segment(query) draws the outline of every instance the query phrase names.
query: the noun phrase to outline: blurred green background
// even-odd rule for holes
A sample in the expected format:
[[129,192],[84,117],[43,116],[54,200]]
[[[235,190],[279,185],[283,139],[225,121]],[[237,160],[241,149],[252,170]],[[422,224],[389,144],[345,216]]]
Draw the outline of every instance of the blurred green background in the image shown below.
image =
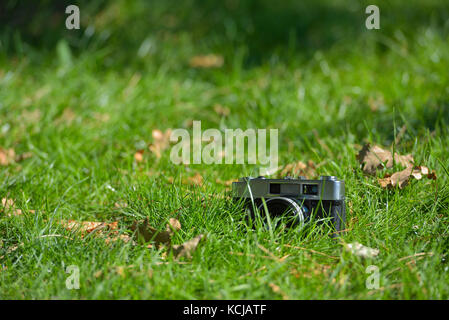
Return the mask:
[[[17,155],[31,153],[32,157],[0,167],[0,199],[8,195],[23,212],[37,212],[24,218],[0,216],[0,297],[19,298],[275,298],[448,298],[447,248],[449,195],[447,190],[449,101],[449,4],[448,0],[374,1],[313,0],[301,1],[236,1],[145,1],[141,0],[31,1],[5,0],[0,2],[0,149],[14,149]],[[318,231],[310,235],[276,233],[276,242],[265,229],[247,233],[239,211],[224,199],[229,187],[220,182],[255,173],[254,166],[195,165],[177,166],[170,162],[167,148],[160,159],[147,149],[155,129],[191,128],[191,120],[201,120],[204,128],[279,128],[279,165],[299,161],[316,163],[316,175],[335,175],[346,181],[349,231],[341,241],[359,243],[382,250],[377,260],[362,260],[343,251],[341,245]],[[97,239],[40,238],[44,235],[65,232],[51,222],[63,219],[118,221],[122,232],[129,233],[130,221],[148,216],[152,224],[160,227],[176,213],[183,227],[175,242],[181,243],[202,232],[211,236],[192,261],[184,265],[163,262],[159,251],[140,246],[108,246]],[[364,176],[356,159],[357,146],[369,141],[390,148],[396,138],[395,150],[402,154],[412,153],[416,163],[437,171],[438,181],[415,181],[404,189],[382,190],[375,177]],[[63,266],[69,264],[82,265],[84,283],[79,291],[67,291]],[[382,290],[367,291],[365,268],[372,263],[380,266]],[[72,3],[80,6],[81,29],[67,31],[65,8]],[[380,30],[365,29],[365,7],[376,3],[380,9]],[[205,179],[202,188],[182,185],[181,180],[198,173]],[[280,257],[290,255],[282,262],[267,260],[258,243]],[[220,62],[213,66],[199,66],[191,61],[203,61],[206,54]],[[432,252],[411,264],[403,258],[419,252]],[[122,266],[135,266],[124,276],[113,271]],[[297,250],[278,243],[304,247],[311,251]],[[136,161],[135,153],[143,149],[142,161]]]

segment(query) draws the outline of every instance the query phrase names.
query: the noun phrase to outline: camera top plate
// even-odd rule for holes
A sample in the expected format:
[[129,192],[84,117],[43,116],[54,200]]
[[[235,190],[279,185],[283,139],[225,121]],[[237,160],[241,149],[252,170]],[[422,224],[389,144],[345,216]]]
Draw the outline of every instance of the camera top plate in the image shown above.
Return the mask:
[[239,181],[232,184],[233,193],[233,197],[238,198],[269,198],[282,196],[313,200],[331,200],[335,201],[344,200],[345,196],[345,183],[334,176],[322,176],[316,180],[309,180],[303,177],[297,178],[286,177],[282,179],[268,179],[261,176],[256,178],[248,177],[240,178]]

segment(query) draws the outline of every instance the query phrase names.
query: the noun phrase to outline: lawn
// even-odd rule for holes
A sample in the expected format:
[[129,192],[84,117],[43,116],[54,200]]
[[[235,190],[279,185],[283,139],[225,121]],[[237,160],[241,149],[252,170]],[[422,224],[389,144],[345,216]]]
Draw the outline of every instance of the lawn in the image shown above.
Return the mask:
[[[11,15],[3,15],[0,32],[0,199],[4,199],[0,208],[0,299],[449,299],[449,148],[449,4],[445,1],[380,1],[381,30],[365,29],[365,7],[373,2],[319,1],[176,1],[77,1],[81,12],[81,30],[66,30],[64,4],[47,1],[25,7],[9,0]],[[279,166],[302,161],[309,176],[334,175],[346,182],[347,231],[335,239],[326,225],[316,225],[306,230],[253,228],[246,223],[241,207],[231,201],[229,181],[245,176],[258,176],[258,165],[201,164],[175,165],[170,160],[170,145],[163,139],[170,129],[184,128],[191,132],[193,120],[201,120],[203,128],[279,129]],[[367,143],[414,158],[414,163],[435,171],[436,179],[411,179],[407,186],[384,188],[377,180],[402,169],[398,164],[366,175],[357,158],[360,147]],[[171,238],[177,246],[201,234],[206,235],[191,256],[176,258],[168,248],[137,241],[131,225],[145,218],[151,226],[163,230],[169,218],[177,218],[182,226]],[[68,227],[67,220],[109,223],[115,236],[123,236],[114,242],[104,229],[85,233]],[[379,252],[365,258],[345,248],[356,241]],[[67,289],[68,266],[79,268],[79,289]],[[369,265],[378,268],[379,287],[367,287]]]

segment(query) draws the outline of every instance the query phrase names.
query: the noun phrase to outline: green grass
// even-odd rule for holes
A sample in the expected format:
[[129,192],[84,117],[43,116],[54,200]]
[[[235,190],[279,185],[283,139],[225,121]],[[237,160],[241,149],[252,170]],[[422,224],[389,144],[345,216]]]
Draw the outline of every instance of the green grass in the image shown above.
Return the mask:
[[[0,299],[117,299],[283,299],[449,299],[448,247],[449,197],[448,181],[449,67],[449,8],[445,1],[414,1],[406,5],[396,1],[381,5],[381,31],[367,31],[364,26],[364,5],[336,1],[284,2],[280,4],[230,1],[223,3],[187,1],[173,7],[163,1],[150,2],[103,1],[80,4],[83,25],[80,31],[65,31],[63,13],[48,20],[44,8],[35,20],[16,29],[12,20],[0,30],[0,148],[14,148],[17,154],[32,152],[32,158],[0,168],[0,197],[9,196],[26,215],[10,217],[0,214]],[[257,174],[255,165],[175,165],[170,162],[168,148],[159,160],[147,150],[141,163],[134,161],[134,153],[152,142],[152,129],[187,128],[189,120],[201,120],[203,128],[279,128],[280,165],[300,160],[318,163],[317,175],[336,175],[346,181],[349,231],[338,240],[329,237],[327,228],[314,228],[308,233],[254,230],[246,226],[239,208],[225,197],[230,191],[216,181]],[[180,264],[155,249],[119,243],[108,245],[101,239],[90,236],[82,238],[60,227],[58,220],[118,221],[122,232],[128,233],[133,220],[147,217],[154,226],[163,227],[168,218],[178,216],[183,228],[173,240],[179,244],[203,232],[208,237],[191,258]],[[356,159],[356,144],[370,142],[389,147],[404,125],[406,129],[395,149],[402,154],[412,153],[417,163],[435,170],[439,179],[414,181],[404,189],[382,190],[374,177],[364,176]],[[191,56],[212,53],[224,56],[223,67],[200,70],[189,66]],[[344,251],[342,243],[356,242],[381,250],[377,258],[363,259]],[[80,267],[80,290],[68,290],[65,285],[67,265]],[[365,285],[369,265],[380,268],[380,290],[368,290]],[[204,178],[203,187],[189,186],[179,182],[199,172]],[[231,109],[228,116],[217,115],[213,107],[216,103]],[[115,202],[126,202],[129,206],[116,209]],[[404,258],[421,252],[432,253],[414,258]],[[261,246],[278,258],[290,255],[283,260],[273,259]]]

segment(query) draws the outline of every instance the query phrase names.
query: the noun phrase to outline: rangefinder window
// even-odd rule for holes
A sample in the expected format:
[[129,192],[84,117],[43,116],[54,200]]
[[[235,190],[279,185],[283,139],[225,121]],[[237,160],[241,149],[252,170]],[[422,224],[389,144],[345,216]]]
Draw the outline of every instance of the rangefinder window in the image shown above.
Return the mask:
[[280,194],[280,184],[272,184],[274,183],[270,184],[270,194]]
[[314,184],[310,185],[311,184],[304,184],[303,187],[303,194],[306,195],[318,195],[318,185]]

